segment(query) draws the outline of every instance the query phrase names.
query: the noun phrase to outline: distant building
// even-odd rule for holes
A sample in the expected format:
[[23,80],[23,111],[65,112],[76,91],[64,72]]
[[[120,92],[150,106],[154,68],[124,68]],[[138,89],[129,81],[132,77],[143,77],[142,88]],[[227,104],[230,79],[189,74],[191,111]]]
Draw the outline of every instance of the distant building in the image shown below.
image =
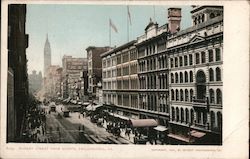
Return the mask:
[[48,76],[47,75],[47,70],[48,68],[51,64],[51,50],[50,43],[48,39],[48,33],[46,39],[46,40],[44,48],[44,77]]
[[58,65],[52,65],[47,68],[47,75],[44,79],[45,96],[49,98],[56,98],[60,97],[62,75],[62,68]]
[[8,7],[8,83],[8,87],[7,94],[8,98],[7,107],[7,133],[6,139],[7,137],[7,142],[12,142],[20,140],[22,129],[22,122],[24,118],[27,109],[28,93],[28,81],[27,66],[26,49],[28,46],[28,35],[25,28],[26,24],[26,5],[22,4],[9,4]]
[[83,89],[81,89],[81,84],[82,78],[81,80],[82,74],[82,72],[87,71],[88,64],[87,62],[87,58],[74,58],[71,56],[65,56],[64,54],[62,61],[62,66],[63,64],[62,71],[62,83],[62,92],[63,98],[68,98],[68,97],[76,99],[80,99],[80,95],[82,91],[83,93]]
[[29,74],[29,91],[30,93],[34,93],[40,90],[42,86],[42,80],[43,82],[41,70],[38,75],[34,69],[32,72],[32,74]]
[[95,98],[96,94],[97,83],[101,82],[102,80],[102,60],[100,55],[105,52],[111,49],[109,48],[111,47],[100,47],[90,46],[85,50],[87,51],[88,69],[88,91],[89,95]]

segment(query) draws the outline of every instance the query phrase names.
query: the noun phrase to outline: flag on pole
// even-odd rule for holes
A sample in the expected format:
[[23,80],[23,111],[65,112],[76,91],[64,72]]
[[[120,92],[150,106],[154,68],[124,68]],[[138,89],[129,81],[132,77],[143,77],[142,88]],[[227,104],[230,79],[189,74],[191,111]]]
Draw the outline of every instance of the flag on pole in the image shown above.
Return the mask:
[[118,33],[118,31],[116,27],[111,20],[112,19],[109,19],[109,23],[111,28],[117,33]]
[[131,20],[131,16],[129,8],[129,6],[127,6],[127,10],[128,18],[131,26],[132,23]]

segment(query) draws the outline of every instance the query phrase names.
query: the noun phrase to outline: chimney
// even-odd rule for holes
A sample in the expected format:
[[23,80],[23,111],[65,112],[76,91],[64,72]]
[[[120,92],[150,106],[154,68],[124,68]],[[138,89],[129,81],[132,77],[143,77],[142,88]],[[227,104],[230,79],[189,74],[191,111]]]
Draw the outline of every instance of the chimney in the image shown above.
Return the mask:
[[181,14],[181,8],[168,8],[168,19],[169,25],[168,23],[169,29],[169,30],[171,33],[175,33],[179,31],[180,30]]

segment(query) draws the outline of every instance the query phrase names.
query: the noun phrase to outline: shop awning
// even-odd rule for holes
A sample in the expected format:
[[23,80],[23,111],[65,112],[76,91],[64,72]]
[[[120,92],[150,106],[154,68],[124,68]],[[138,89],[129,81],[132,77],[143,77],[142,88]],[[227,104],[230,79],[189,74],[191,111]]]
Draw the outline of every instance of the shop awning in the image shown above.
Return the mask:
[[189,143],[187,142],[194,142],[191,140],[188,139],[190,138],[186,138],[186,137],[175,134],[170,133],[169,135],[168,133],[168,137],[178,140],[185,142]]
[[206,133],[201,132],[194,130],[193,130],[190,132],[191,136],[198,138],[199,138],[203,137]]
[[155,121],[157,120],[151,119],[132,119],[130,120],[133,127],[154,127],[158,125],[159,124]]
[[128,120],[131,119],[125,116],[120,115],[115,113],[108,112],[110,116],[113,116],[124,120]]
[[90,111],[94,111],[98,108],[102,106],[103,105],[91,105],[91,104],[87,106],[86,109],[86,110]]
[[154,129],[158,131],[163,132],[169,129],[164,126],[160,125],[158,125],[158,126],[154,128]]

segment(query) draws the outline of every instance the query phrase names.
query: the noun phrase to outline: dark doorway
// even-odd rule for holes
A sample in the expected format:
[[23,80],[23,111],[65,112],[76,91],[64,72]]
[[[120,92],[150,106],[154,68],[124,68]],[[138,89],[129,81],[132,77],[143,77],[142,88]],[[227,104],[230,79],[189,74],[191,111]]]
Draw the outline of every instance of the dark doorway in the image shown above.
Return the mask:
[[206,93],[206,77],[204,72],[202,71],[198,71],[196,76],[197,92],[197,99],[205,99]]

